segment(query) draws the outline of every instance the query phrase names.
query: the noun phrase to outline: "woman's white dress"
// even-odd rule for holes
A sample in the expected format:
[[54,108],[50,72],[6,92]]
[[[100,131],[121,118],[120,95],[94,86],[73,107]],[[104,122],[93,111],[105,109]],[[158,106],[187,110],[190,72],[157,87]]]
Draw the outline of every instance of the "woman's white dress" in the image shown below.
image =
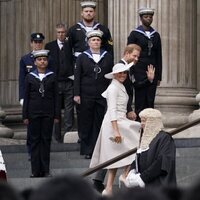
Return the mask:
[[[133,148],[138,146],[139,141],[139,137],[140,123],[135,121],[130,120],[126,117],[127,109],[128,95],[124,86],[124,85],[115,79],[113,79],[107,90],[101,95],[106,98],[108,108],[103,120],[101,128],[95,147],[91,160],[90,167],[94,167],[125,152],[126,152]],[[104,168],[108,169],[115,168],[119,168],[131,164],[135,158],[134,154],[128,157]],[[117,120],[119,131],[122,137],[122,142],[118,144],[112,141],[108,138],[114,137],[114,134],[111,121],[115,121],[113,120]]]

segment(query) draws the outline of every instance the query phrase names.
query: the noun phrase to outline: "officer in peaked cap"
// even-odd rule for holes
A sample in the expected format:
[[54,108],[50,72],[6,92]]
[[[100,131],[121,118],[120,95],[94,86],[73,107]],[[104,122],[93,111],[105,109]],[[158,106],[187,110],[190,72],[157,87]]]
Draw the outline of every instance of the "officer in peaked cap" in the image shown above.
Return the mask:
[[89,7],[91,7],[95,9],[96,7],[96,2],[94,1],[83,1],[80,3],[82,8]]
[[21,57],[20,61],[19,82],[19,98],[21,106],[23,104],[24,94],[24,83],[25,77],[27,74],[37,68],[35,66],[33,57],[32,52],[36,51],[37,50],[41,50],[43,47],[43,41],[45,38],[43,34],[35,32],[30,35],[30,39],[31,43],[30,44],[32,51],[25,55]]
[[41,41],[42,42],[45,38],[43,34],[41,33],[32,33],[31,36],[31,41]]
[[154,15],[154,9],[150,8],[140,8],[138,11],[139,16],[146,15],[144,14],[149,15]]

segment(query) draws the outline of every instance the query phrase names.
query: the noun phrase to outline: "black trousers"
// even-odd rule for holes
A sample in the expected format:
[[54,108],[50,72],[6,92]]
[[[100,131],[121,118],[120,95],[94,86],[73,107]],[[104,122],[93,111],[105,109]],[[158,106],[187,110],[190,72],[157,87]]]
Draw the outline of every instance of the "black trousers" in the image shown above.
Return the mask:
[[[154,108],[154,104],[155,98],[156,93],[157,85],[153,83],[153,84],[148,85],[143,87],[138,88],[134,88],[135,90],[135,113],[136,113],[138,117],[138,115],[143,109],[148,108]],[[140,121],[139,116],[137,120]]]
[[[74,117],[74,105],[73,96],[74,98],[73,91],[73,81],[71,80],[68,80],[64,81],[60,81],[58,82],[59,96],[60,108],[64,107],[64,119],[63,117],[64,131],[65,133],[71,131],[72,127],[73,127]],[[54,125],[54,129],[53,134],[56,141],[61,142],[63,141],[63,136],[64,136],[61,131],[62,118],[60,115],[60,121]]]
[[32,174],[37,175],[39,175],[45,173],[49,173],[50,155],[50,149],[52,133],[53,125],[53,118],[45,117],[36,117],[38,118],[30,119],[29,126],[30,133],[31,153],[31,162]]
[[92,155],[99,133],[104,116],[106,107],[106,100],[103,98],[83,98],[81,97],[80,111],[81,137],[81,146],[80,151],[81,155],[85,155],[88,154]]

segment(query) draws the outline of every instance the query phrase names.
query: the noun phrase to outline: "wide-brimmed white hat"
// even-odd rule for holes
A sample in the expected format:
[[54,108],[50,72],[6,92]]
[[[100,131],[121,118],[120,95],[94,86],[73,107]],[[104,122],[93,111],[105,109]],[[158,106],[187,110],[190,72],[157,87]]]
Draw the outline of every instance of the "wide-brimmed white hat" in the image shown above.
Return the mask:
[[129,70],[131,66],[130,65],[126,65],[121,63],[118,63],[114,65],[112,69],[112,72],[109,73],[104,75],[105,78],[109,79],[113,79],[113,74],[120,73],[118,72],[123,72]]

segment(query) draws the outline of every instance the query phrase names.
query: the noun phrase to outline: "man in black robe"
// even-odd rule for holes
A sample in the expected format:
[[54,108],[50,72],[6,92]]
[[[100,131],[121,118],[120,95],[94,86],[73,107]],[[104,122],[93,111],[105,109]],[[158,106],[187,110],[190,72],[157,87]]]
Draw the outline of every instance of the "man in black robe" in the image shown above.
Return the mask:
[[141,119],[141,126],[142,128],[140,141],[139,148],[137,152],[135,161],[132,163],[131,168],[132,169],[129,173],[126,179],[126,186],[131,187],[138,186],[142,187],[147,186],[163,186],[176,185],[175,157],[176,150],[173,138],[166,132],[161,129],[163,128],[162,117],[160,111],[151,108],[147,108],[142,111],[139,115]]

